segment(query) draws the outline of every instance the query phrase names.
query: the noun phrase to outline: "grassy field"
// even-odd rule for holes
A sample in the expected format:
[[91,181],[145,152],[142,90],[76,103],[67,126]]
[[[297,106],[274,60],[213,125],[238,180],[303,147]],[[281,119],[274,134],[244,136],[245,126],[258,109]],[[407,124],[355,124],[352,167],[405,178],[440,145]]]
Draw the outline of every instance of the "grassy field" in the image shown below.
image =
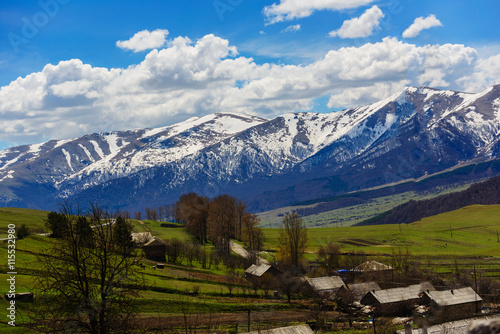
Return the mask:
[[[382,225],[355,227],[323,228],[308,228],[309,243],[308,252],[314,252],[320,246],[332,242],[340,245],[345,250],[361,250],[374,255],[378,254],[391,253],[394,248],[407,248],[415,255],[450,256],[500,256],[500,244],[497,239],[497,232],[500,228],[500,205],[491,206],[471,206],[454,211],[426,218],[418,222],[406,225]],[[275,250],[279,233],[279,229],[263,229],[266,237],[265,248],[271,250]]]
[[47,232],[45,225],[45,221],[47,217],[48,212],[44,211],[27,209],[13,208],[0,208],[0,239],[7,237],[7,226],[10,224],[14,224],[18,227],[21,227],[22,224],[26,224],[32,231],[34,233],[42,233]]

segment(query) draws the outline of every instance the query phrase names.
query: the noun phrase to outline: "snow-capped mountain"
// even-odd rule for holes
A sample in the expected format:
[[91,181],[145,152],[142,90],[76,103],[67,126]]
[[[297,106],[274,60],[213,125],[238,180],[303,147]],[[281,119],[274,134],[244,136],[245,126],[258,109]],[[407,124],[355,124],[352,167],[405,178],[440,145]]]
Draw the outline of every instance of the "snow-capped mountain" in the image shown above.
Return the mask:
[[254,210],[266,209],[296,201],[371,187],[440,171],[459,164],[498,158],[500,148],[500,85],[491,87],[478,94],[410,87],[400,93],[371,105],[327,114],[313,113],[291,113],[268,120],[252,116],[224,113],[195,118],[167,127],[95,134],[69,140],[54,141],[11,148],[0,152],[0,206],[19,206],[49,209],[65,198],[82,201],[96,201],[114,208],[135,208],[172,203],[184,192],[194,191],[207,196],[229,193],[246,200]]

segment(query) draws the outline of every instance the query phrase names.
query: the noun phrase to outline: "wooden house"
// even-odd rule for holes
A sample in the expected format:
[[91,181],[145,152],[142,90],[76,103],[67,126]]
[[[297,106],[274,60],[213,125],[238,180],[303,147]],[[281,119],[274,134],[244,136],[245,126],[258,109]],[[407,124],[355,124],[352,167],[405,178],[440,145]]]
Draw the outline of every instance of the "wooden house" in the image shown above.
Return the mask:
[[148,242],[142,247],[144,252],[147,259],[160,262],[166,262],[166,246],[165,242],[161,239],[157,238],[154,238]]
[[375,313],[378,315],[395,315],[406,316],[411,315],[415,306],[420,303],[420,295],[425,291],[435,291],[435,289],[430,282],[424,282],[424,283],[408,286],[410,287],[388,289],[368,292],[361,300],[361,304],[375,307]]
[[435,323],[439,322],[456,320],[468,317],[480,311],[481,309],[482,298],[470,287],[465,288],[441,291],[424,291],[422,295],[422,304],[429,305],[431,318]]
[[331,296],[335,295],[340,288],[344,286],[344,282],[340,276],[325,276],[327,277],[306,278],[306,293],[318,295],[323,297],[327,296]]

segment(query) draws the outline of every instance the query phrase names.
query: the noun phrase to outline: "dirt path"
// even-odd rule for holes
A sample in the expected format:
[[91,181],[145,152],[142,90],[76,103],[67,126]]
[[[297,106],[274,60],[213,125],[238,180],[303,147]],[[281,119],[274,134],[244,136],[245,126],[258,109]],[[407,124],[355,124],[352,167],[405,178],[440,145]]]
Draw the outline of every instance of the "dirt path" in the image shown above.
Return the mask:
[[[246,249],[240,245],[235,242],[231,240],[230,241],[230,247],[232,251],[245,258],[249,258],[250,255]],[[257,258],[258,262],[257,264],[269,264],[269,263],[266,259],[259,257]]]

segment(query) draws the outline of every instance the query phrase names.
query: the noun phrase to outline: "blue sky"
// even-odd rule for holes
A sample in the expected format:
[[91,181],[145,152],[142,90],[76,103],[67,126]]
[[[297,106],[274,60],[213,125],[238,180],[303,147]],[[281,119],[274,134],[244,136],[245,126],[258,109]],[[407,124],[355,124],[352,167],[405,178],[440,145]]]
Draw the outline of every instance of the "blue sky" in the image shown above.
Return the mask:
[[219,111],[254,114],[269,118],[287,112],[310,111],[324,112],[366,104],[391,95],[410,85],[423,85],[446,89],[480,91],[490,85],[500,83],[500,24],[498,18],[500,3],[496,0],[469,1],[461,0],[424,1],[396,0],[176,0],[121,1],[73,0],[2,0],[0,11],[0,149],[16,145],[74,137],[94,132],[161,126]]

